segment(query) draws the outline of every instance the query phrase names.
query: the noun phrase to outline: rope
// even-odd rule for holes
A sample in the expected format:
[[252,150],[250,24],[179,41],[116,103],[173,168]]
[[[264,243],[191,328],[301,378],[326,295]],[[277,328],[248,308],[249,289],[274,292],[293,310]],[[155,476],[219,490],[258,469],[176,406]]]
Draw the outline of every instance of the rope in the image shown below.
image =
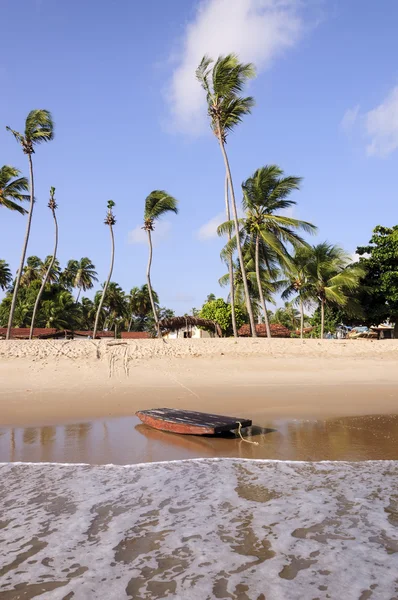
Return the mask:
[[242,426],[241,422],[238,421],[238,426],[239,424],[238,430],[238,434],[242,441],[248,443],[253,444],[257,446],[259,445],[259,442],[248,440],[244,438],[243,437],[241,433]]

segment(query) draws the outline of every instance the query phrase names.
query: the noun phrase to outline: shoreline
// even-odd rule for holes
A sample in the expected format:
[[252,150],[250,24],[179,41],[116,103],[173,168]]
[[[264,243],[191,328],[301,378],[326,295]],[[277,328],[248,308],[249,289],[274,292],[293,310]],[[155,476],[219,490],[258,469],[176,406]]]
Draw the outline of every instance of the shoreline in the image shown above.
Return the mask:
[[226,339],[222,340],[176,340],[165,342],[158,340],[135,341],[119,344],[100,341],[0,341],[0,426],[22,426],[66,423],[71,421],[130,416],[140,409],[168,406],[260,419],[275,418],[323,418],[378,414],[394,414],[398,412],[398,340],[371,341],[367,340],[283,340]]

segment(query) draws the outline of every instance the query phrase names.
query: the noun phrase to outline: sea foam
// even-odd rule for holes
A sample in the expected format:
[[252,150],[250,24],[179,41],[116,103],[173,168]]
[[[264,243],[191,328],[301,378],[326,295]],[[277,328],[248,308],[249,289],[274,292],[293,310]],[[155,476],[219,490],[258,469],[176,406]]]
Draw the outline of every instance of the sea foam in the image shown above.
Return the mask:
[[398,461],[383,461],[352,463],[309,463],[223,459],[204,459],[175,462],[127,466],[105,466],[42,464],[0,464],[0,598],[10,599],[39,597],[44,600],[115,599],[131,598],[147,600],[169,598],[187,600],[220,598],[246,600],[312,599],[379,600],[398,598]]

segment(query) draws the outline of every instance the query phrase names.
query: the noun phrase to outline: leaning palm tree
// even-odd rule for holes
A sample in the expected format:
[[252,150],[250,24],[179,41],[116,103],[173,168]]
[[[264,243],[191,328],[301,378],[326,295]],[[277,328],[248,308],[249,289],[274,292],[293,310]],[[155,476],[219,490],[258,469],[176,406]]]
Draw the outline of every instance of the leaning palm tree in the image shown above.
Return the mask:
[[171,212],[178,213],[177,200],[171,196],[166,192],[162,190],[153,190],[147,197],[145,201],[144,220],[144,224],[143,229],[148,233],[149,255],[147,270],[147,283],[152,309],[157,331],[157,336],[161,337],[158,314],[155,304],[150,275],[153,250],[151,233],[154,229],[154,223],[162,217],[165,213]]
[[9,266],[4,259],[0,259],[0,289],[4,291],[8,289],[10,286],[12,282],[12,275]]
[[18,177],[21,171],[11,166],[5,165],[0,168],[0,205],[10,210],[15,211],[21,214],[26,214],[27,210],[18,204],[24,201],[29,201],[30,196],[23,193],[29,189],[28,180],[24,177]]
[[115,204],[112,200],[109,200],[107,204],[107,214],[104,223],[109,226],[111,239],[111,260],[109,274],[104,286],[100,302],[99,303],[96,315],[93,332],[93,339],[95,340],[98,325],[98,321],[101,313],[102,307],[109,283],[112,275],[114,263],[115,246],[114,239],[113,226],[115,225],[116,221],[115,217],[112,210]]
[[32,339],[33,335],[34,325],[36,317],[37,312],[43,292],[53,270],[54,264],[56,259],[56,255],[58,246],[58,224],[56,214],[57,205],[55,199],[55,188],[51,186],[50,191],[50,198],[48,204],[48,206],[51,210],[54,222],[54,248],[52,256],[46,272],[43,278],[41,286],[37,295],[34,307],[32,317],[30,328],[29,339]]
[[[268,165],[256,170],[254,174],[242,184],[243,197],[242,204],[246,216],[239,220],[239,225],[242,229],[242,237],[245,243],[253,246],[255,257],[255,269],[258,289],[266,327],[267,337],[271,337],[268,315],[260,274],[260,259],[270,272],[274,265],[278,263],[283,266],[289,263],[290,256],[287,244],[297,247],[302,247],[306,245],[303,239],[296,231],[301,230],[311,233],[316,232],[316,227],[310,223],[280,214],[279,212],[287,209],[296,204],[294,200],[288,199],[291,192],[298,189],[301,181],[300,177],[289,176],[285,177],[281,168],[276,165]],[[219,233],[223,233],[231,227],[232,223],[228,222],[219,227]],[[230,242],[231,250],[237,246],[238,240],[234,239]]]
[[312,247],[306,269],[309,280],[308,288],[314,300],[319,302],[321,317],[321,340],[324,335],[324,324],[325,308],[326,304],[333,304],[342,307],[347,305],[353,292],[359,287],[361,278],[365,275],[364,269],[359,265],[351,264],[351,258],[339,247],[325,242]]
[[214,62],[209,56],[204,56],[196,72],[196,76],[206,93],[207,106],[212,130],[218,141],[224,162],[227,181],[230,193],[239,262],[243,277],[246,304],[250,322],[252,336],[256,337],[255,323],[245,273],[245,266],[239,238],[239,227],[236,202],[230,166],[225,147],[227,135],[242,121],[244,115],[249,114],[254,104],[254,99],[250,97],[242,97],[240,94],[247,80],[255,77],[255,70],[253,65],[240,63],[236,55],[230,54],[226,56],[221,56]]
[[34,204],[34,181],[32,155],[35,152],[34,147],[39,144],[52,140],[54,136],[54,127],[50,111],[39,109],[35,109],[30,112],[26,118],[24,134],[22,134],[8,127],[5,128],[12,133],[17,141],[21,144],[23,151],[28,157],[30,176],[30,205],[25,236],[23,244],[19,268],[17,274],[10,311],[7,330],[6,339],[10,338],[17,296],[28,244],[32,219]]

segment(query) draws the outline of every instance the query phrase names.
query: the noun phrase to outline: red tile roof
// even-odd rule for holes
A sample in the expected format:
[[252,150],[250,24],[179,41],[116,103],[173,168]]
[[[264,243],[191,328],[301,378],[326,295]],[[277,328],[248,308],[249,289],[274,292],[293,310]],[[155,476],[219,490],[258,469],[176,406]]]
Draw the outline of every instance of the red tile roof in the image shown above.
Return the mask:
[[124,339],[150,339],[151,337],[150,333],[148,332],[122,332],[121,334],[121,338]]

